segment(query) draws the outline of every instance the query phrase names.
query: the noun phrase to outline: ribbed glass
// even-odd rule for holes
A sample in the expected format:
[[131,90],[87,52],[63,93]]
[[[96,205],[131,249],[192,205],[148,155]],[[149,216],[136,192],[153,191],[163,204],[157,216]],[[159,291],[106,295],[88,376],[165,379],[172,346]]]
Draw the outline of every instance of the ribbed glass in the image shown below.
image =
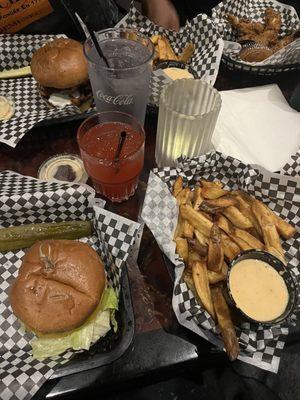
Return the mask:
[[192,157],[204,154],[211,149],[211,140],[221,106],[221,97],[217,90],[210,85],[199,80],[187,79],[180,79],[166,85],[162,92],[160,99],[155,155],[158,166],[174,166],[176,159],[180,156]]

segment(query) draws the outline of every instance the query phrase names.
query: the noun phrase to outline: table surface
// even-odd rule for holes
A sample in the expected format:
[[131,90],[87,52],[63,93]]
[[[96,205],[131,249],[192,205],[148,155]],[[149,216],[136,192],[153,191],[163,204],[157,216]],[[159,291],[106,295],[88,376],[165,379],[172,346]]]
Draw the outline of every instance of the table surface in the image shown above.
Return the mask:
[[[171,306],[172,288],[172,280],[160,251],[150,231],[145,227],[143,235],[137,264],[128,266],[128,271],[135,317],[135,334],[132,344],[122,357],[112,364],[49,382],[44,385],[34,398],[79,398],[87,392],[92,399],[92,392],[101,386],[101,394],[104,386],[108,392],[114,385],[151,376],[166,376],[177,372],[185,365],[195,364],[199,368],[207,368],[214,364],[223,365],[228,363],[226,356],[215,349],[207,342],[178,325]],[[35,128],[28,132],[15,149],[0,143],[0,171],[8,169],[27,175],[36,177],[38,169],[42,162],[53,155],[65,152],[78,153],[76,138],[76,130],[80,122],[75,121]],[[133,220],[138,220],[143,203],[149,172],[155,165],[154,156],[157,116],[155,111],[149,110],[145,121],[146,139],[145,164],[136,193],[132,198],[121,204],[107,203],[106,208]],[[299,72],[290,72],[271,78],[257,77],[244,73],[230,71],[221,66],[215,86],[218,90],[223,90],[277,83],[288,101],[300,80]]]

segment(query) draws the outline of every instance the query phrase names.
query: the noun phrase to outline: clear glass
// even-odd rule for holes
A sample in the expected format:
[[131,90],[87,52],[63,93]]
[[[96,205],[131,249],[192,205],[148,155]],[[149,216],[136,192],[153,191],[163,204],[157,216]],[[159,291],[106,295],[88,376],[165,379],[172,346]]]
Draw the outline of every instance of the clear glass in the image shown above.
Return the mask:
[[120,28],[118,29],[109,29],[101,31],[96,34],[103,53],[109,64],[108,68],[103,59],[104,58],[100,58],[90,38],[84,43],[84,52],[88,62],[89,75],[96,106],[98,112],[107,111],[118,111],[130,114],[137,118],[143,125],[145,117],[146,109],[149,97],[149,89],[152,66],[152,61],[154,53],[154,47],[150,39],[139,34],[133,30]]
[[210,85],[199,80],[187,79],[181,79],[170,83],[164,87],[160,99],[158,122],[155,155],[156,162],[159,167],[170,166],[174,166],[177,158],[181,156],[193,157],[204,154],[212,149],[211,139],[214,130],[221,106],[221,97],[217,90]]
[[[145,133],[141,124],[133,116],[119,112],[102,112],[94,115],[85,120],[80,126],[77,133],[77,140],[84,165],[87,173],[92,180],[95,190],[109,199],[114,202],[121,202],[127,199],[134,194],[138,184],[139,176],[143,168],[144,160],[144,155]],[[113,161],[103,158],[94,155],[94,149],[92,155],[88,150],[85,139],[85,135],[93,128],[106,126],[107,131],[102,134],[101,146],[107,148],[111,147],[110,136],[112,128],[108,124],[112,125],[115,123],[128,124],[139,136],[139,145],[134,147],[134,150],[126,152],[121,156],[117,164]],[[101,133],[99,133],[97,140],[101,139]]]

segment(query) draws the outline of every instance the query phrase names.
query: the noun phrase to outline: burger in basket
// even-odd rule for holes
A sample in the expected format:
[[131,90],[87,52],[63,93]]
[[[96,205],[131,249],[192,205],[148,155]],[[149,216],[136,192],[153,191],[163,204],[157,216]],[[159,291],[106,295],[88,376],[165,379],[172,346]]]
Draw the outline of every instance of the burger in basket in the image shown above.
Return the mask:
[[38,84],[40,93],[50,107],[61,107],[70,104],[80,107],[82,111],[88,109],[92,102],[92,93],[89,81],[87,63],[83,51],[83,47],[81,43],[72,39],[63,38],[59,38],[47,43],[33,54],[31,62],[31,72]]
[[84,349],[88,350],[90,346],[107,333],[115,323],[114,316],[114,311],[117,307],[117,300],[114,290],[107,287],[105,271],[101,260],[96,252],[88,245],[80,242],[69,240],[45,240],[36,242],[26,253],[21,264],[18,276],[13,284],[10,297],[12,309],[27,331],[33,332],[37,337],[31,341],[33,357],[39,360],[60,354],[69,349],[80,350]]

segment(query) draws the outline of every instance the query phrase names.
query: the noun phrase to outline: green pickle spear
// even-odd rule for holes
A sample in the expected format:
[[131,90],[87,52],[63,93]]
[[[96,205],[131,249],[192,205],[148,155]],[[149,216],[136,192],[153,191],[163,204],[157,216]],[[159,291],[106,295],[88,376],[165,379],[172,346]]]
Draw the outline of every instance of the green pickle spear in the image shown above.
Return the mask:
[[37,241],[39,240],[52,239],[77,239],[82,237],[92,235],[92,225],[91,221],[81,221],[77,220],[75,221],[67,221],[56,223],[47,223],[27,224],[19,226],[0,229],[0,252],[19,249],[29,247]]

